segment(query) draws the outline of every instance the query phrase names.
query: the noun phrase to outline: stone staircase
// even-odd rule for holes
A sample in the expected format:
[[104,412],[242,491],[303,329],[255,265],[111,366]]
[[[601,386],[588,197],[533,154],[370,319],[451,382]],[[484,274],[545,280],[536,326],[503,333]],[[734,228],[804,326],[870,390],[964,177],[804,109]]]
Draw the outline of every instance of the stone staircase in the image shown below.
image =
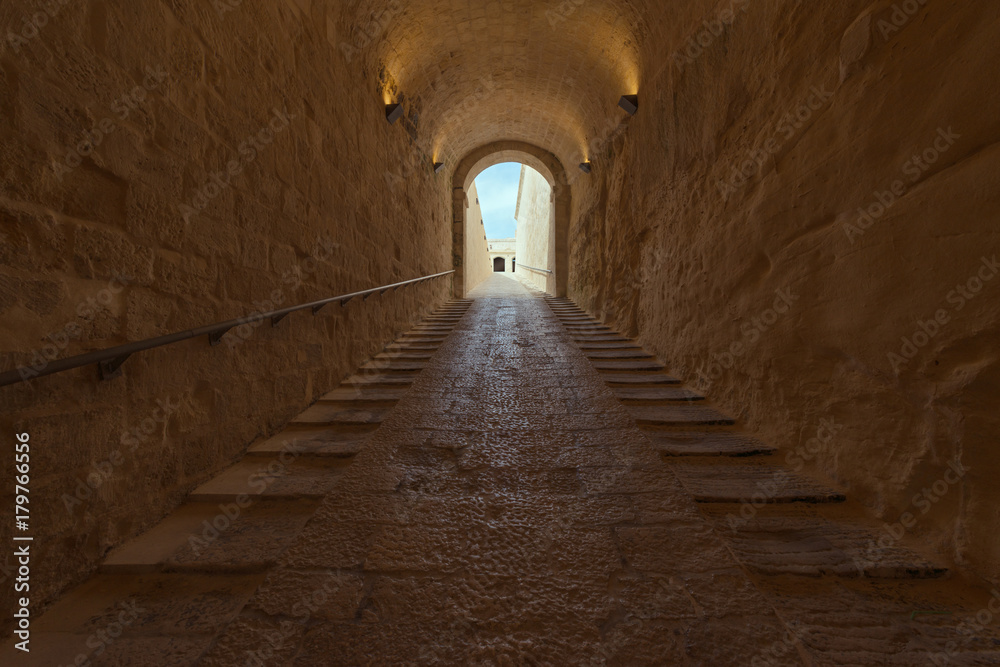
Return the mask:
[[844,494],[785,466],[774,448],[744,434],[734,420],[676,378],[640,346],[596,322],[567,300],[523,298],[517,307],[493,296],[469,311],[470,301],[451,301],[397,340],[273,436],[251,446],[244,458],[194,490],[182,505],[149,531],[111,553],[97,575],[70,592],[34,622],[30,661],[3,647],[0,664],[189,665],[216,667],[243,665],[393,664],[1000,665],[1000,638],[983,619],[992,598],[907,544],[876,547],[879,527]]
[[[708,404],[706,397],[684,386],[650,352],[584,312],[569,299],[544,296],[546,303],[613,393],[617,397],[724,540],[735,558],[770,599],[792,633],[766,653],[747,659],[750,665],[798,664],[909,665],[923,664],[972,665],[1000,664],[1000,636],[980,621],[989,603],[967,583],[906,544],[886,544],[879,527],[860,506],[850,504],[844,494],[789,468],[778,454],[778,450],[742,432],[732,418]],[[964,636],[959,629],[971,625],[980,631],[974,636]]]
[[0,655],[0,664],[82,664],[137,665],[137,649],[145,648],[155,665],[228,664],[236,655],[203,655],[206,646],[241,610],[303,528],[358,454],[470,306],[471,301],[457,300],[445,304],[293,420],[280,433],[249,448],[244,458],[195,489],[182,505],[145,533],[110,553],[96,575],[64,597],[33,624],[32,650],[27,662],[7,644]]

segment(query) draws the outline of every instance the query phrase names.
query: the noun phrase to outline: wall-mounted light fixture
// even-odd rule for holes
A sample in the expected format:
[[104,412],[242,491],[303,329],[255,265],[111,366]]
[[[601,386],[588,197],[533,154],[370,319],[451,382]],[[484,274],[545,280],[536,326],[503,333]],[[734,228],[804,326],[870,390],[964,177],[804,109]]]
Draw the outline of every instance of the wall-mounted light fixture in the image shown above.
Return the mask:
[[386,118],[389,123],[393,124],[401,118],[403,114],[403,108],[400,103],[386,104]]
[[587,162],[580,163],[579,167],[581,171],[587,174],[591,173],[591,164],[588,160]]
[[435,173],[439,173],[444,169],[445,165],[443,162],[438,162],[433,164]]
[[621,97],[618,105],[630,115],[636,115],[638,108],[638,95],[625,95]]

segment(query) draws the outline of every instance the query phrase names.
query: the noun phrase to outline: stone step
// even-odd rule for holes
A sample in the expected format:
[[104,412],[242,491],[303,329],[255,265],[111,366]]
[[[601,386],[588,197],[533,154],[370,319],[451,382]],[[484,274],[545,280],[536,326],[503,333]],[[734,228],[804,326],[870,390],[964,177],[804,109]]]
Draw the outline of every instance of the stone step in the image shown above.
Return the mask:
[[396,360],[388,359],[382,360],[372,360],[360,367],[360,371],[368,371],[372,370],[392,372],[396,371],[409,372],[418,372],[423,370],[427,365],[425,361]]
[[237,573],[262,571],[274,565],[302,529],[319,504],[313,499],[282,500],[274,499],[242,499],[242,503],[187,503],[178,508],[150,530],[110,554],[99,570],[105,574],[137,574],[161,571],[189,571]]
[[380,360],[387,360],[392,361],[396,360],[405,361],[425,361],[429,360],[433,357],[433,353],[425,351],[421,352],[411,351],[401,352],[392,351],[388,351],[377,354],[374,358]]
[[[794,588],[788,586],[788,577],[761,580],[762,593],[781,599],[780,614],[794,620],[794,637],[813,659],[814,665],[891,665],[900,667],[914,665],[1000,665],[1000,627],[983,623],[975,617],[996,601],[954,580],[930,579],[902,582],[844,580],[836,577],[809,578],[795,577]],[[960,632],[975,628],[975,633]]]
[[748,462],[741,464],[674,464],[672,468],[681,482],[698,503],[734,503],[751,502],[756,504],[809,503],[826,503],[843,502],[847,499],[842,493],[813,481],[782,466]]
[[414,344],[402,343],[391,343],[385,347],[385,352],[405,352],[410,351],[419,352],[423,351],[432,353],[440,349],[440,345],[436,343],[418,343]]
[[858,577],[896,579],[932,578],[944,575],[948,569],[936,565],[909,549],[887,542],[884,534],[860,525],[829,521],[821,518],[755,517],[748,520],[741,518],[738,511],[718,519],[718,530],[726,532],[736,558],[753,571],[770,576],[786,575]]
[[290,428],[248,449],[248,455],[258,458],[290,452],[310,456],[323,456],[347,458],[352,457],[358,453],[377,428],[379,424],[363,424],[359,425],[347,425],[336,428],[322,427]]
[[384,373],[376,371],[353,375],[346,380],[341,384],[357,388],[398,388],[409,387],[417,377],[417,373]]
[[620,387],[635,387],[669,385],[676,385],[681,384],[681,380],[667,374],[655,372],[633,373],[615,373],[607,372],[602,374],[602,379],[608,386],[613,388]]
[[418,344],[428,345],[433,344],[439,345],[448,335],[405,334],[397,341],[397,344],[403,345]]
[[382,421],[391,408],[381,407],[375,407],[368,409],[355,408],[350,402],[324,403],[315,404],[291,421],[292,425],[305,425],[376,424]]
[[621,341],[595,342],[578,343],[578,348],[584,351],[595,350],[641,350],[642,348],[636,345],[633,341],[627,340]]
[[406,393],[406,389],[398,388],[394,389],[381,387],[362,387],[342,386],[319,398],[324,402],[351,402],[364,404],[366,408],[378,404],[385,404],[390,406],[402,398]]
[[777,450],[743,434],[723,431],[701,432],[663,432],[646,430],[645,434],[656,450],[667,456],[724,456],[735,457],[773,454]]
[[418,326],[410,330],[410,334],[433,335],[448,335],[455,329],[452,327],[419,326]]
[[337,480],[349,464],[349,459],[326,457],[320,458],[305,456],[300,452],[289,451],[269,459],[257,456],[245,458],[194,490],[188,497],[188,502],[224,503],[231,502],[241,496],[291,499],[296,498],[321,498],[335,488]]
[[694,401],[705,400],[704,396],[692,390],[678,387],[617,387],[612,389],[617,398],[627,405],[639,405],[659,403],[667,401]]
[[665,367],[657,361],[643,360],[599,360],[593,362],[594,368],[600,371],[629,372],[652,371],[659,372],[665,370]]
[[573,336],[573,341],[578,345],[582,344],[613,343],[628,343],[634,346],[634,341],[618,334],[608,334],[600,333],[591,335],[583,334],[578,334]]
[[735,425],[735,420],[712,408],[705,406],[671,405],[661,406],[625,406],[639,426],[728,425]]
[[619,350],[589,350],[585,351],[585,355],[588,359],[595,360],[638,359],[653,359],[654,356],[643,350]]
[[254,592],[264,581],[264,574],[229,575],[190,573],[166,573],[135,575],[96,575],[60,598],[44,615],[32,620],[30,655],[6,645],[0,652],[0,665],[146,665],[171,666],[195,664],[252,598]]
[[565,325],[565,327],[571,334],[590,333],[616,333],[611,328],[604,325],[595,324],[591,325]]

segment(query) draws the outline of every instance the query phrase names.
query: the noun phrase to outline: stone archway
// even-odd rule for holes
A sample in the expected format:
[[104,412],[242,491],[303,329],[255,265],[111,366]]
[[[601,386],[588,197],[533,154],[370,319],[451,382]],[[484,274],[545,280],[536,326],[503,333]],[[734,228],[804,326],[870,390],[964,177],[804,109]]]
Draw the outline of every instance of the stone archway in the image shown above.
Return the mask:
[[500,141],[485,145],[474,150],[461,160],[453,175],[453,251],[455,275],[454,290],[456,298],[464,298],[466,293],[465,274],[466,192],[480,173],[491,166],[505,162],[515,162],[524,164],[534,169],[544,177],[552,188],[553,198],[553,221],[550,233],[550,267],[539,267],[553,270],[546,280],[546,291],[556,296],[566,296],[568,285],[568,235],[571,211],[571,191],[566,171],[559,159],[551,152],[528,143],[516,141]]

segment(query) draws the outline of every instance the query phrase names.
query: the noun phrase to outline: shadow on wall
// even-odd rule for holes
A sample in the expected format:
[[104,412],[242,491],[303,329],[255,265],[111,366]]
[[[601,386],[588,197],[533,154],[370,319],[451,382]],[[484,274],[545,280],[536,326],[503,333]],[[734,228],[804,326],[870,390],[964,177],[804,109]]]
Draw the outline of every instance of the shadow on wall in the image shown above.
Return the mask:
[[[839,425],[835,437],[807,452],[813,470],[844,483],[896,532],[897,525],[987,578],[1000,578],[1000,543],[994,538],[1000,504],[997,397],[1000,392],[1000,282],[998,271],[1000,200],[983,194],[1000,192],[1000,126],[993,111],[1000,106],[1000,59],[981,57],[996,50],[1000,11],[994,3],[900,3],[861,1],[809,4],[778,12],[768,3],[747,3],[715,40],[692,51],[691,40],[714,15],[703,3],[680,7],[664,38],[646,46],[642,95],[658,113],[638,112],[626,132],[596,153],[592,175],[574,184],[571,296],[585,309],[631,334],[685,375],[791,455],[814,436],[823,421]],[[809,40],[812,55],[770,47],[778,33]],[[922,492],[956,468],[963,474],[929,503]],[[948,64],[965,63],[961,77]]]
[[[0,82],[0,127],[5,137],[0,162],[6,175],[0,189],[0,359],[5,367],[33,368],[57,358],[177,331],[279,307],[451,270],[449,210],[428,164],[398,177],[372,161],[339,171],[324,154],[411,155],[419,153],[403,127],[388,127],[381,103],[362,104],[342,92],[373,90],[361,61],[336,48],[316,49],[304,71],[294,49],[268,49],[268,68],[248,67],[243,44],[261,44],[261,26],[267,26],[268,44],[325,43],[332,33],[349,34],[357,19],[346,3],[315,4],[308,18],[284,3],[225,3],[231,11],[170,11],[163,2],[49,3],[62,8],[26,41],[7,44]],[[336,384],[453,290],[445,279],[335,309],[329,307],[310,321],[258,326],[248,337],[235,330],[214,349],[202,339],[130,358],[123,378],[98,384],[93,366],[0,389],[0,431],[31,436],[32,613],[39,613],[51,596],[87,575],[111,548],[141,531],[169,511],[187,491],[238,457],[256,437],[270,433]],[[2,3],[3,31],[23,22],[10,3]],[[14,447],[3,447],[0,456],[3,471],[14,470]],[[13,586],[2,585],[0,608],[13,609]],[[351,132],[322,134],[316,129],[338,127],[351,117]],[[3,522],[0,540],[10,545],[12,522]],[[0,579],[10,575],[8,556],[0,555]]]

